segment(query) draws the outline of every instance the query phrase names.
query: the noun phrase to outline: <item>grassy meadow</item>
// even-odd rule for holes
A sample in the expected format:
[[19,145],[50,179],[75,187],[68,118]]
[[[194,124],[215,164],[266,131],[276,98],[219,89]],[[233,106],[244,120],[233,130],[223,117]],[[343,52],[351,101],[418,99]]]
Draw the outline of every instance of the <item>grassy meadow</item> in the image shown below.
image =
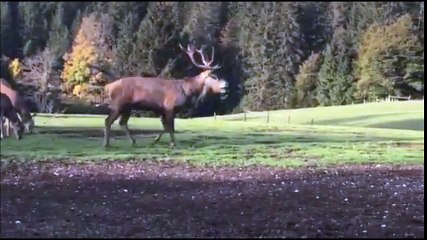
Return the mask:
[[[53,161],[76,162],[119,160],[132,161],[142,161],[146,160],[187,162],[196,165],[223,166],[242,166],[259,165],[289,168],[357,164],[424,164],[424,101],[408,101],[404,102],[387,102],[328,107],[273,111],[268,113],[268,123],[266,112],[247,113],[245,122],[242,114],[192,119],[175,119],[177,148],[169,149],[169,134],[165,134],[157,145],[151,146],[156,134],[134,134],[137,141],[137,147],[131,146],[116,121],[112,128],[120,131],[111,135],[111,149],[103,149],[102,144],[104,116],[43,115],[39,113],[36,118],[36,134],[28,135],[21,141],[10,138],[1,141],[1,158],[3,167],[12,163],[23,163]],[[131,131],[139,129],[150,130],[163,130],[159,118],[130,118],[129,125]]]

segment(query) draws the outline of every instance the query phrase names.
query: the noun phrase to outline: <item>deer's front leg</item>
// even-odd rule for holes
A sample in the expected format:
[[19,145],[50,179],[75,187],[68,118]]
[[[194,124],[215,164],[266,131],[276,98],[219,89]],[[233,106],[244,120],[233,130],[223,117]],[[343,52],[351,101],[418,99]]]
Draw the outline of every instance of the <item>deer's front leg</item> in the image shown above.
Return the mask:
[[11,124],[9,119],[5,119],[6,125],[6,137],[9,137],[11,133]]

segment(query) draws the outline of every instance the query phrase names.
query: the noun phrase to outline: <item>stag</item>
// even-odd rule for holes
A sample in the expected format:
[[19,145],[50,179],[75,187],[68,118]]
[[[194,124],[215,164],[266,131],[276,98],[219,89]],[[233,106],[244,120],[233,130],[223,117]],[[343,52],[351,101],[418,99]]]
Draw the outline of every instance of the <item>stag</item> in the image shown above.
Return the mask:
[[12,126],[13,131],[16,138],[19,140],[22,138],[25,130],[23,124],[18,116],[18,114],[12,104],[12,102],[6,94],[0,93],[0,125],[0,137],[2,140],[4,136],[3,131],[3,120],[4,118],[8,119]]
[[25,131],[28,133],[32,133],[34,128],[34,121],[33,117],[36,116],[31,114],[23,98],[16,90],[12,89],[12,88],[6,80],[2,78],[0,78],[0,91],[1,93],[6,95],[10,100],[13,106],[19,115],[25,127]]
[[[126,135],[131,144],[135,146],[135,140],[130,133],[128,126],[128,122],[132,109],[151,111],[159,114],[164,130],[164,131],[157,136],[152,144],[156,144],[160,139],[165,131],[170,133],[170,147],[174,148],[176,144],[174,134],[175,130],[174,123],[175,115],[183,109],[186,104],[190,103],[194,96],[198,96],[197,100],[198,102],[205,97],[207,93],[216,94],[223,94],[227,91],[228,83],[223,80],[219,80],[217,76],[213,74],[213,70],[219,69],[220,65],[211,66],[214,59],[214,50],[212,47],[212,56],[209,61],[209,58],[203,54],[203,47],[197,50],[192,43],[185,49],[179,44],[180,48],[187,54],[193,64],[200,69],[203,70],[199,75],[182,79],[167,79],[160,77],[124,77],[106,85],[104,89],[109,101],[108,105],[110,112],[108,116],[105,120],[104,139],[104,146],[109,148],[110,129],[115,120],[120,117],[119,124]],[[199,54],[201,58],[202,64],[197,63],[194,58],[195,51]]]

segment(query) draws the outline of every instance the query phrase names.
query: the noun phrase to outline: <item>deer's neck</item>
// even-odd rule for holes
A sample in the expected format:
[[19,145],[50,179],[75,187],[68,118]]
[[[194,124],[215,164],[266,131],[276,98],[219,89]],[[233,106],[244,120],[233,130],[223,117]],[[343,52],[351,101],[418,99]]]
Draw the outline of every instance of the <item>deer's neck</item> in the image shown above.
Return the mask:
[[186,95],[189,96],[196,94],[200,94],[202,92],[203,88],[203,81],[198,74],[197,76],[188,78],[184,81],[184,85],[183,88],[185,92]]
[[18,116],[16,111],[8,111],[7,113],[6,111],[5,117],[10,120],[10,122],[14,123],[15,124],[19,123],[20,121],[20,120]]

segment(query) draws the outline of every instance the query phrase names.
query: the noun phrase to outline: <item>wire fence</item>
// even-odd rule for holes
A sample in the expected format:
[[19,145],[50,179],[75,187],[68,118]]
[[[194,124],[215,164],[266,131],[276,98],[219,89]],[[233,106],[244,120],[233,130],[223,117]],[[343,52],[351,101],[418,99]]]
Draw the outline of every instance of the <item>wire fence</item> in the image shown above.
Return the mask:
[[[266,123],[270,123],[270,111],[254,111],[246,110],[245,112],[229,115],[225,115],[217,116],[215,113],[213,117],[214,119],[235,120],[247,121],[248,119],[263,118],[265,119]],[[396,96],[388,95],[387,97],[380,99],[378,99],[378,98],[373,101],[369,101],[365,100],[361,103],[358,104],[364,104],[380,102],[388,102],[407,101],[412,103],[416,103],[423,102],[425,98],[421,99],[412,99],[411,101],[411,96]],[[286,119],[287,124],[291,124],[292,120],[292,118],[291,114],[289,114]],[[310,119],[312,120],[310,122],[312,126],[314,123],[314,119]],[[350,104],[354,106],[355,103]]]
[[[259,118],[264,118],[267,123],[271,122],[270,121],[270,111],[254,111],[246,110],[245,112],[227,115],[221,115],[219,116],[215,114],[212,118],[217,119],[234,120],[238,120],[247,121],[248,119]],[[376,102],[388,102],[405,101],[417,103],[425,99],[416,99],[418,100],[412,99],[411,101],[411,96],[404,97],[400,96],[392,96],[390,95],[382,99],[375,99],[375,101],[364,101],[360,104],[364,104]],[[69,116],[77,117],[81,117],[85,118],[88,117],[99,118],[105,117],[104,115],[82,114],[69,114],[55,113],[51,114],[47,113],[37,113],[37,116],[51,117],[55,118],[71,117]],[[287,115],[286,121],[289,125],[292,121],[291,115]],[[313,124],[313,120],[311,120],[311,124]]]

